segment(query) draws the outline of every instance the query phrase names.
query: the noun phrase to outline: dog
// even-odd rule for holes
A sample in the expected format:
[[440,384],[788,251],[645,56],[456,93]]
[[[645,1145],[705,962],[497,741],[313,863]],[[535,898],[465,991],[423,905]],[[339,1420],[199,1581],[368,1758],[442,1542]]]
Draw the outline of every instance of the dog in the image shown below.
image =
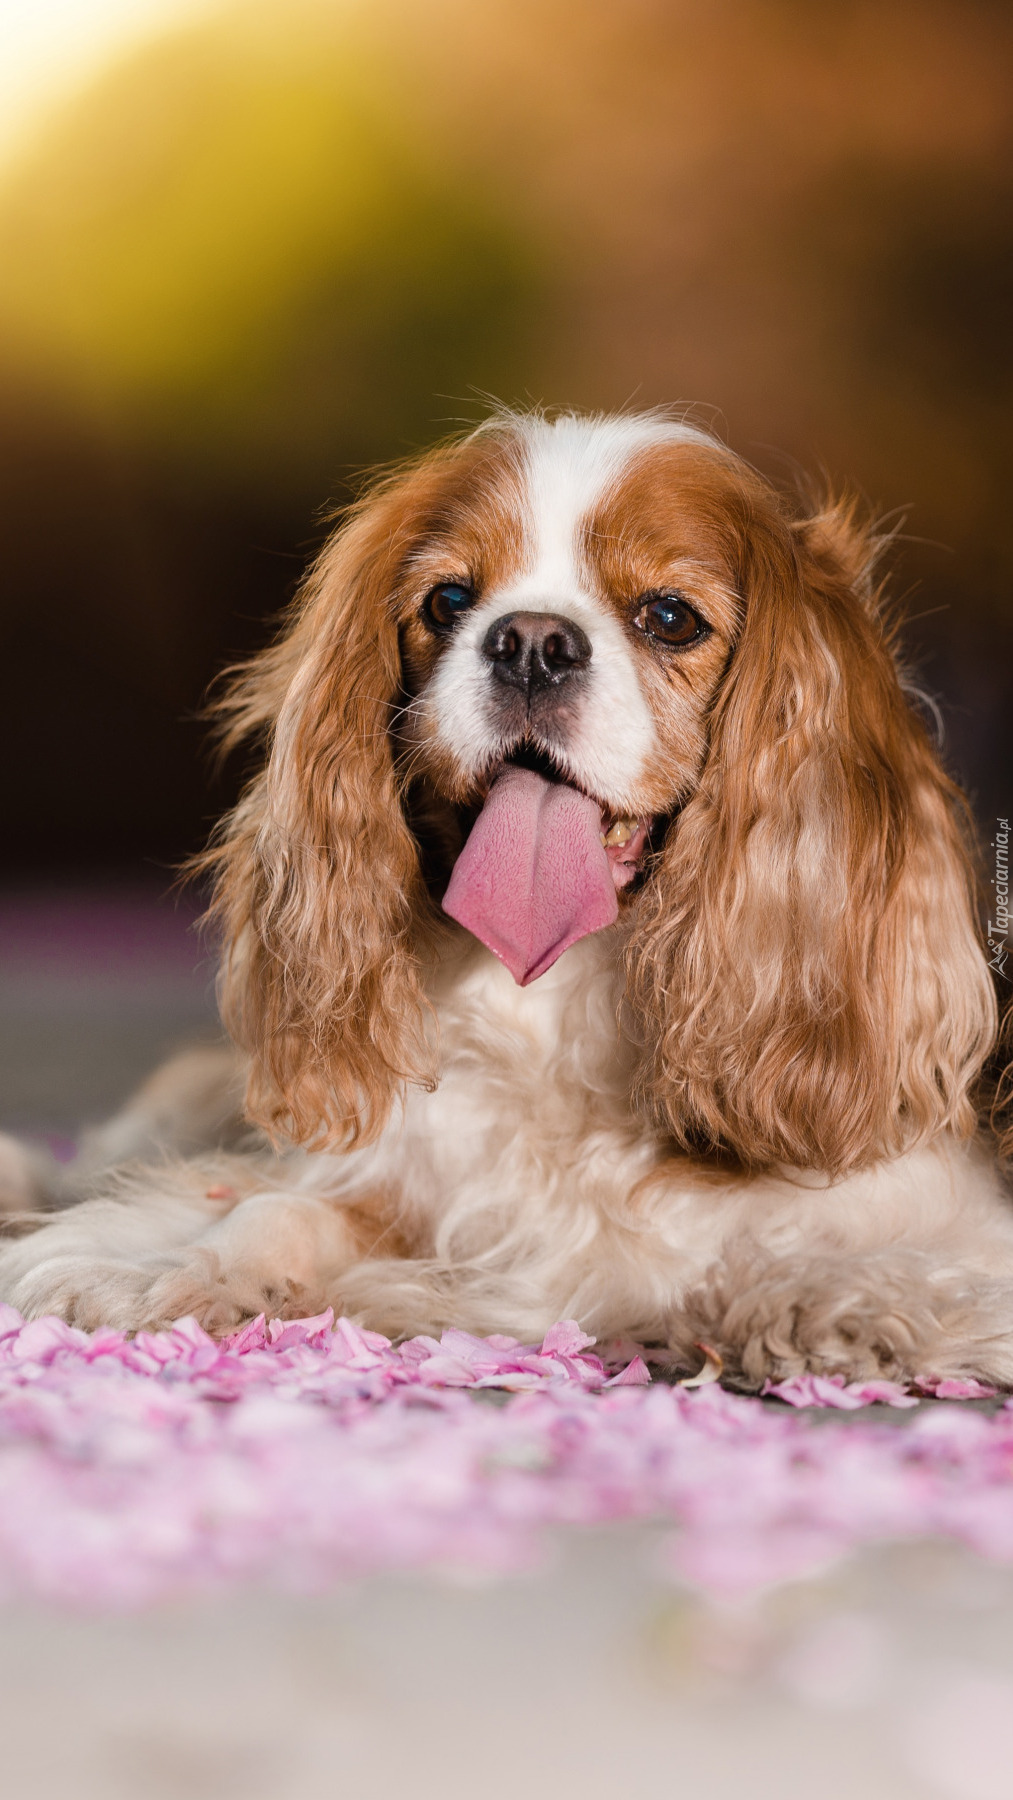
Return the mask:
[[[375,482],[324,548],[278,641],[237,674],[226,704],[228,741],[262,740],[265,762],[202,863],[214,879],[223,1019],[248,1062],[247,1116],[262,1134],[244,1150],[162,1159],[96,1180],[94,1196],[53,1216],[31,1215],[0,1253],[0,1296],[26,1314],[136,1331],[191,1315],[219,1335],[258,1313],[296,1317],[333,1307],[393,1337],[451,1325],[528,1340],[567,1316],[598,1337],[660,1345],[679,1369],[708,1359],[741,1388],[807,1371],[866,1377],[970,1376],[1013,1385],[1013,1211],[978,1116],[981,1069],[997,1041],[996,1004],[977,924],[975,874],[962,805],[898,670],[875,570],[883,542],[847,502],[806,507],[782,494],[708,433],[668,416],[500,415]],[[122,1151],[148,1144],[135,1107],[112,1135]]]

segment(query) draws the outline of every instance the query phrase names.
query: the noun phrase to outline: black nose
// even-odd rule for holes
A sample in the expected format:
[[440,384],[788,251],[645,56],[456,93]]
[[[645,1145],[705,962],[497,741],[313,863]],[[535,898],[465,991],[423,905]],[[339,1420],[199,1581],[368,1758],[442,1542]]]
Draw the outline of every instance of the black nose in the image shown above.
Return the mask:
[[573,673],[585,667],[591,659],[592,647],[586,634],[572,621],[561,616],[527,612],[517,612],[500,617],[490,626],[482,645],[482,653],[491,664],[494,678],[503,683],[530,693],[536,689],[557,686]]

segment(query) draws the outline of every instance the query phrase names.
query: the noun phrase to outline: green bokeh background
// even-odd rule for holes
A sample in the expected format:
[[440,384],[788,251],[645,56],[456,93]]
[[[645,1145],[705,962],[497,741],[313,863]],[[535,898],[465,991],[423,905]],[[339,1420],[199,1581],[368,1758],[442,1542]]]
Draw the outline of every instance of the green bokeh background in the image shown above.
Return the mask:
[[493,195],[435,154],[389,102],[374,52],[325,30],[327,16],[294,8],[264,13],[245,9],[148,50],[103,80],[57,126],[9,188],[0,209],[0,258],[7,272],[0,297],[0,326],[38,384],[75,401],[113,436],[149,444],[206,479],[309,507],[321,501],[321,479],[349,458],[371,460],[432,435],[435,399],[462,379],[495,387],[517,379],[540,285],[540,259],[516,227],[498,215]]
[[1013,308],[1011,19],[987,0],[843,0],[833,11],[792,0],[729,3],[488,0],[379,0],[362,4],[235,5],[135,52],[65,106],[0,176],[0,544],[6,698],[0,725],[8,785],[6,844],[13,869],[167,865],[197,845],[242,772],[211,776],[196,715],[215,669],[263,641],[325,525],[367,465],[403,454],[482,412],[485,396],[591,406],[699,402],[737,449],[784,479],[817,468],[910,519],[896,584],[911,595],[910,652],[947,716],[949,755],[987,820],[1009,806],[1007,733],[1013,656],[1009,323]]

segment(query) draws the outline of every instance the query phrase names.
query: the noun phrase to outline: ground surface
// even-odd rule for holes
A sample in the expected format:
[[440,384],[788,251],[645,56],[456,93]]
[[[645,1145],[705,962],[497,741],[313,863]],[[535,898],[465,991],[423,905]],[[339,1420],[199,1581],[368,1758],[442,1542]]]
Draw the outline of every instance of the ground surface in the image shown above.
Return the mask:
[[[503,1577],[435,1571],[375,1574],[301,1592],[251,1581],[118,1613],[89,1599],[12,1597],[0,1614],[0,1737],[7,1788],[26,1795],[174,1799],[354,1796],[596,1796],[851,1800],[1005,1800],[1013,1795],[1013,1566],[963,1548],[946,1530],[812,1559],[791,1577],[721,1594],[673,1570],[668,1524],[629,1520],[612,1526],[551,1526],[532,1567]],[[0,908],[0,1124],[48,1137],[59,1146],[117,1102],[160,1054],[215,1029],[208,982],[183,912],[166,910],[139,889],[130,894],[11,895]],[[961,1477],[960,1430],[973,1431],[982,1409],[955,1400],[902,1410],[821,1411],[813,1428],[857,1449],[875,1417],[895,1433],[951,1433],[954,1481]],[[990,1479],[989,1542],[1013,1535],[1013,1454],[998,1432]],[[848,1457],[861,1509],[872,1505],[886,1463],[872,1459],[864,1475]],[[14,1486],[0,1453],[0,1539]]]

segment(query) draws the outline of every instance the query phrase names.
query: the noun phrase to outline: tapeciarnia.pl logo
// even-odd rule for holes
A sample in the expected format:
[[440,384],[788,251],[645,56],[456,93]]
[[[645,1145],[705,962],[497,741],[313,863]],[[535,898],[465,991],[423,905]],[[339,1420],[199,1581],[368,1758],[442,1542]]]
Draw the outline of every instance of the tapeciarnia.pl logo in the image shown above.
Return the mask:
[[999,818],[996,822],[996,832],[992,843],[995,853],[995,871],[990,883],[994,891],[994,920],[989,913],[987,932],[988,948],[990,952],[990,967],[1006,977],[1009,951],[1008,882],[1008,853],[1009,831],[1008,818]]

